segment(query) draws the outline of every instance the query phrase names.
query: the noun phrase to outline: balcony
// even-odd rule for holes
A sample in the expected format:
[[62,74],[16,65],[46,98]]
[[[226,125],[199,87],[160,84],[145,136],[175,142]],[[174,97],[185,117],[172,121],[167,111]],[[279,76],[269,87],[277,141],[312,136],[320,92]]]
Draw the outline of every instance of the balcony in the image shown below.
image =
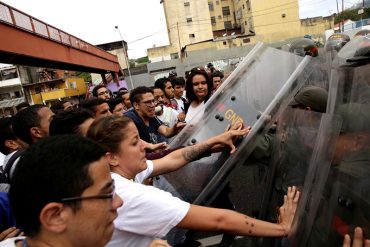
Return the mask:
[[20,78],[12,78],[14,79],[1,80],[0,83],[0,87],[6,87],[21,86],[21,82]]
[[21,103],[26,101],[27,100],[23,97],[18,98],[4,100],[1,100],[0,103],[0,108],[7,108],[15,106]]
[[72,88],[66,88],[62,89],[59,89],[46,92],[42,92],[40,93],[43,101],[47,101],[52,100],[64,98],[69,97],[76,96],[86,93],[84,92],[80,92],[80,90]]

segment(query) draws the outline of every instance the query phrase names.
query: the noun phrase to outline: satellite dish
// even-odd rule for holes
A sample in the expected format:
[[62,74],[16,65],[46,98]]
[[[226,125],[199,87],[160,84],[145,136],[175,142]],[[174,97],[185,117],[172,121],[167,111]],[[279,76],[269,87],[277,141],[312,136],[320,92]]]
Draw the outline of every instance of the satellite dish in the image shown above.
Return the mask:
[[227,36],[227,33],[225,33],[222,35],[223,37]]
[[231,35],[235,35],[235,32],[232,32]]

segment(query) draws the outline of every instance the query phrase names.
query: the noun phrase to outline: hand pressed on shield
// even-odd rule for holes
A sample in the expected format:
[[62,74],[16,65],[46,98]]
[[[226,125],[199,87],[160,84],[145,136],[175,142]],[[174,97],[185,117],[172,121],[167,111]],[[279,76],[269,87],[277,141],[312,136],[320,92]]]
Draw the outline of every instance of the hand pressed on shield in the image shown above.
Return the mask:
[[292,187],[288,187],[288,190],[287,195],[284,196],[284,204],[280,207],[279,212],[279,224],[282,228],[284,231],[286,236],[290,233],[291,229],[291,227],[296,211],[300,193],[295,186]]
[[231,129],[217,136],[211,138],[206,141],[206,142],[210,143],[211,151],[214,152],[219,152],[225,150],[229,147],[231,149],[230,153],[232,154],[236,151],[235,142],[238,138],[241,138],[249,133],[250,129],[250,127],[245,128],[241,128],[244,126],[240,126],[236,129]]
[[370,247],[370,240],[364,239],[363,235],[363,231],[360,227],[356,227],[354,233],[354,239],[351,246],[351,239],[349,235],[347,233],[345,236],[343,244],[343,247]]

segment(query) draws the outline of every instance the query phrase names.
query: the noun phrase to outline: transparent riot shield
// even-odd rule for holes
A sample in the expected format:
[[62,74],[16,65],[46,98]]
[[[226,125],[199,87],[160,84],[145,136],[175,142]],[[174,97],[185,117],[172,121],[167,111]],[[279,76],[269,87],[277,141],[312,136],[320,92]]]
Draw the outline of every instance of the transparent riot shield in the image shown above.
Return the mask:
[[278,207],[283,204],[283,198],[287,191],[288,186],[296,186],[301,190],[305,180],[309,164],[315,145],[323,113],[316,112],[309,110],[300,109],[288,107],[278,119],[276,131],[273,142],[271,142],[272,148],[272,154],[269,163],[269,177],[266,184],[263,202],[260,209],[259,218],[271,220],[277,222],[276,214]]
[[[245,125],[252,126],[252,131],[242,142],[236,154],[230,157],[226,154],[214,154],[210,157],[194,162],[175,172],[164,175],[173,188],[186,200],[192,202],[198,197],[197,203],[204,204],[202,197],[210,195],[218,185],[218,181],[222,176],[218,178],[210,185],[209,182],[221,168],[225,161],[233,160],[234,164],[239,160],[248,156],[249,150],[253,148],[246,143],[252,143],[256,136],[261,134],[262,126],[266,126],[266,123],[271,123],[284,99],[292,97],[303,84],[305,79],[313,72],[305,70],[310,61],[310,57],[303,58],[290,53],[268,47],[262,44],[257,44],[256,46],[209,100],[205,106],[205,111],[201,112],[202,116],[198,122],[191,121],[170,144],[173,147],[188,145],[194,144],[221,133],[232,124],[238,121],[243,121]],[[232,166],[228,166],[225,170],[229,170]],[[197,196],[203,191],[203,196]],[[209,188],[204,190],[208,183]]]
[[370,237],[370,201],[369,197],[370,189],[370,97],[370,38],[362,37],[349,42],[338,54],[337,66],[333,70],[330,84],[329,105],[328,110],[333,114],[328,114],[319,131],[319,141],[316,146],[310,164],[308,176],[304,185],[302,196],[294,223],[294,232],[289,239],[289,246],[342,246],[345,233],[353,235],[353,231],[356,226],[363,227],[366,239]]

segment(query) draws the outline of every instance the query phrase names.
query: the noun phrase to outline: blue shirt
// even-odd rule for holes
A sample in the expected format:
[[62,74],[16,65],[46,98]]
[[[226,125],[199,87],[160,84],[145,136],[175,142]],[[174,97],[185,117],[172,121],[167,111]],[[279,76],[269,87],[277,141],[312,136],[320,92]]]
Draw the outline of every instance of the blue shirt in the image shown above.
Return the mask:
[[162,142],[167,142],[167,138],[162,135],[158,132],[158,128],[164,124],[156,117],[150,118],[149,121],[149,125],[147,126],[138,114],[134,109],[131,109],[124,113],[124,115],[132,119],[136,126],[138,130],[140,138],[145,141],[149,143],[153,143],[154,144]]

